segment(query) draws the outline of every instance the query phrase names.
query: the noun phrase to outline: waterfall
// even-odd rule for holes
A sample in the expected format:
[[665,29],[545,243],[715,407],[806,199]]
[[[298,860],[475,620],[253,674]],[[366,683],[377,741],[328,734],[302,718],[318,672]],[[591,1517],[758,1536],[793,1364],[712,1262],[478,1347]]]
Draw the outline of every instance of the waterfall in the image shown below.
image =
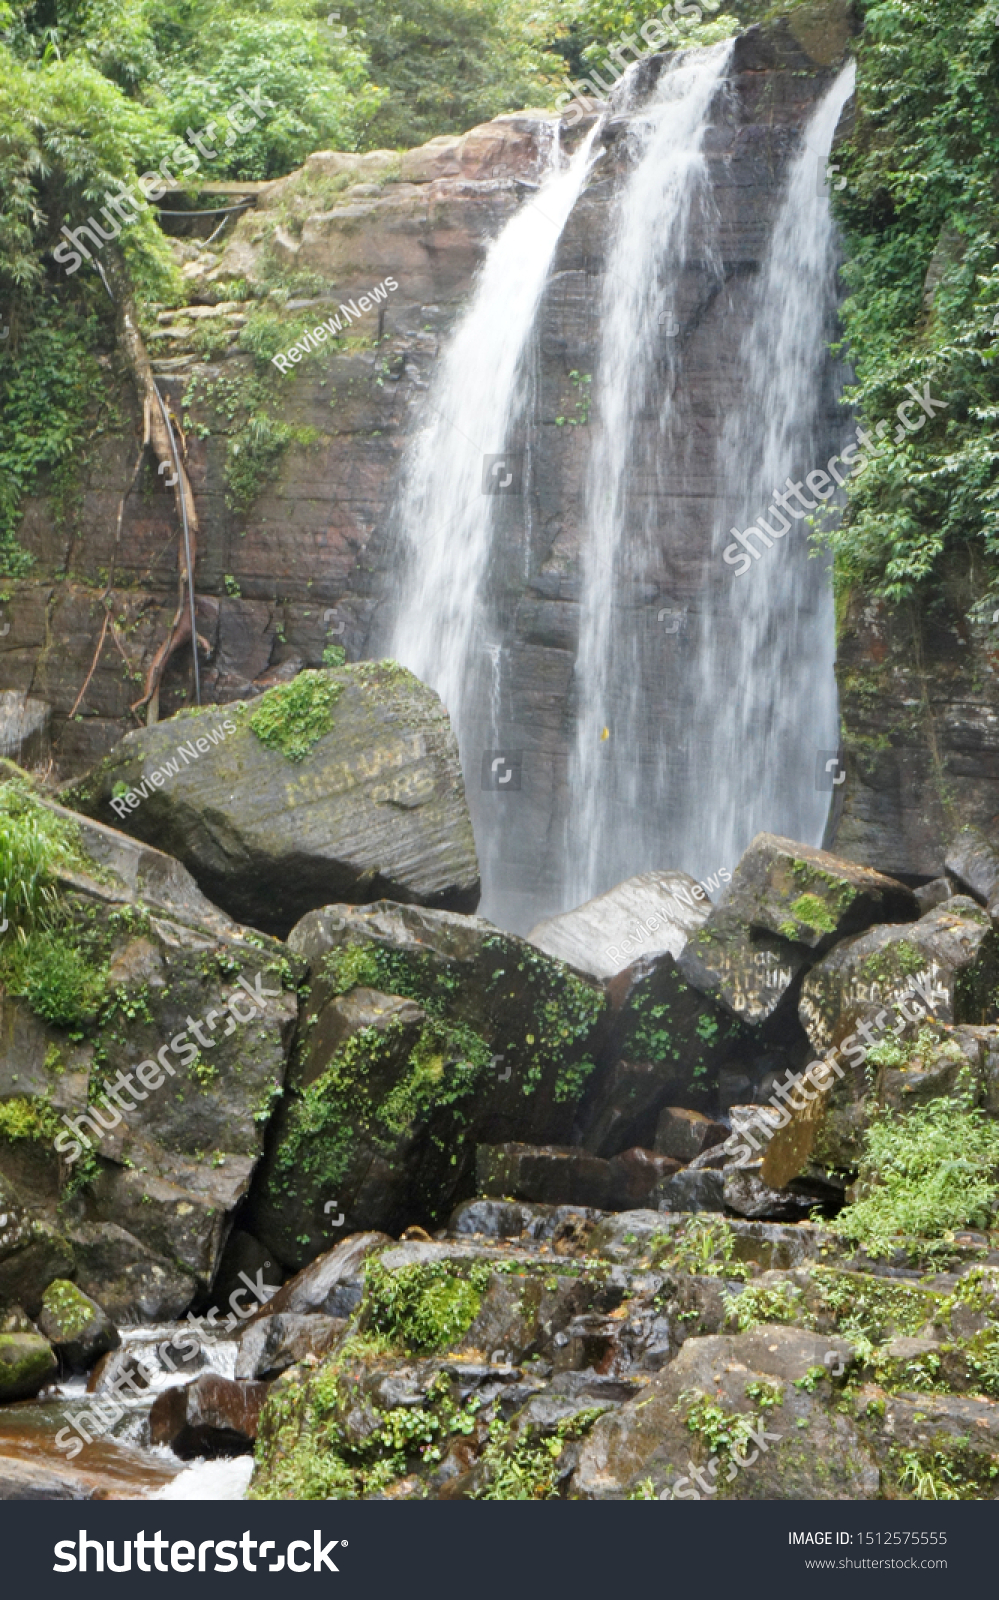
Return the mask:
[[[838,708],[834,673],[835,633],[829,561],[810,550],[804,502],[816,508],[836,487],[836,471],[810,490],[801,480],[824,469],[846,430],[833,420],[839,375],[826,350],[835,332],[837,249],[825,175],[836,126],[855,83],[855,65],[844,66],[810,118],[778,213],[741,350],[743,378],[739,402],[726,416],[717,449],[718,505],[711,570],[712,602],[706,609],[691,668],[694,691],[683,792],[671,798],[681,823],[671,831],[670,860],[694,873],[733,865],[754,835],[763,829],[811,844],[821,843],[834,780],[823,771],[838,745]],[[773,539],[751,541],[760,556],[738,577],[732,543],[762,515]],[[780,490],[790,516],[770,512]],[[788,494],[787,479],[799,483],[800,496]]]
[[476,280],[470,304],[453,333],[426,403],[431,414],[408,453],[395,515],[402,539],[405,567],[390,653],[440,694],[458,736],[467,782],[477,780],[483,728],[474,722],[481,701],[484,653],[489,659],[487,694],[497,715],[497,691],[493,682],[500,641],[492,638],[486,582],[490,572],[495,511],[504,491],[511,490],[522,508],[525,462],[513,449],[517,426],[528,399],[528,364],[525,359],[539,303],[561,233],[586,178],[595,128],[564,170],[560,170],[558,137],[552,147],[552,169],[537,195],[516,212],[493,243]]
[[[722,271],[715,238],[717,221],[703,148],[712,108],[732,54],[731,39],[708,49],[679,52],[671,60],[648,103],[633,115],[629,135],[633,167],[616,204],[603,284],[600,343],[596,369],[598,429],[587,476],[588,523],[583,551],[580,636],[576,670],[578,712],[571,772],[574,812],[569,824],[568,903],[577,903],[639,871],[668,864],[662,858],[662,829],[653,797],[647,794],[649,730],[642,639],[628,612],[643,592],[643,575],[657,540],[655,495],[633,504],[631,488],[651,472],[659,483],[683,450],[682,410],[676,400],[678,352],[665,336],[677,322],[677,287],[693,250],[701,276],[720,282]],[[652,405],[658,413],[656,460],[635,460],[636,419]]]

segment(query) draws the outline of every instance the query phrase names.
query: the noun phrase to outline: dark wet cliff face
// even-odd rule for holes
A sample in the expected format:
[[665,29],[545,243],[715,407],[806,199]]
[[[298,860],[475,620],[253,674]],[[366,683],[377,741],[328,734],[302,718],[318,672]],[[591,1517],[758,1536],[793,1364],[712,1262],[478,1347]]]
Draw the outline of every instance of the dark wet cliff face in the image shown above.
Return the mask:
[[[390,634],[399,537],[392,516],[402,454],[419,422],[441,343],[464,304],[486,248],[543,175],[553,139],[552,119],[523,113],[397,156],[319,153],[300,174],[275,184],[237,229],[222,258],[193,259],[187,269],[196,310],[209,309],[232,279],[291,283],[285,317],[320,316],[392,279],[399,286],[351,325],[352,347],[312,358],[275,379],[281,419],[308,434],[280,455],[277,476],[242,510],[225,482],[229,398],[253,373],[253,358],[238,349],[204,364],[191,349],[207,320],[165,316],[153,350],[163,391],[184,423],[202,531],[197,572],[198,626],[212,653],[202,664],[203,696],[225,702],[321,659],[326,644],[342,643],[351,659],[380,652]],[[546,862],[573,809],[568,763],[579,699],[574,678],[580,614],[580,542],[592,430],[579,379],[595,369],[610,210],[631,160],[627,113],[611,118],[602,135],[606,147],[563,233],[533,339],[533,400],[517,439],[528,463],[524,494],[502,501],[488,601],[503,630],[503,679],[497,728],[483,703],[483,736],[463,753],[477,831],[493,830],[495,879],[509,888],[494,904],[512,925],[526,925],[560,899]],[[652,557],[639,582],[622,592],[616,625],[633,629],[652,722],[667,721],[681,755],[697,742],[696,699],[677,664],[698,623],[711,531],[704,514],[739,347],[788,169],[810,115],[836,73],[852,26],[847,7],[816,6],[809,19],[750,29],[734,46],[728,81],[704,143],[720,258],[709,271],[698,253],[698,217],[676,295],[678,329],[663,326],[655,382],[676,387],[684,444],[665,472],[655,471],[658,420],[651,410],[636,420],[631,512],[653,532]],[[13,586],[9,633],[0,640],[0,686],[28,691],[52,704],[55,770],[67,778],[88,765],[132,725],[127,708],[175,607],[176,530],[171,496],[147,474],[127,500],[116,564],[114,619],[79,712],[67,720],[91,663],[104,617],[98,598],[113,555],[117,505],[132,471],[139,420],[114,356],[106,357],[107,384],[125,424],[95,435],[76,522],[57,525],[43,500],[29,506],[22,538],[37,560],[31,579]],[[479,762],[498,739],[525,754],[517,794],[479,788]],[[168,670],[160,714],[190,702],[190,664],[181,652]],[[652,56],[641,69],[639,93],[651,92],[666,59]],[[328,284],[329,305],[299,287],[305,273]],[[822,410],[830,433],[838,414],[831,375]],[[571,153],[587,130],[564,124],[561,147]]]

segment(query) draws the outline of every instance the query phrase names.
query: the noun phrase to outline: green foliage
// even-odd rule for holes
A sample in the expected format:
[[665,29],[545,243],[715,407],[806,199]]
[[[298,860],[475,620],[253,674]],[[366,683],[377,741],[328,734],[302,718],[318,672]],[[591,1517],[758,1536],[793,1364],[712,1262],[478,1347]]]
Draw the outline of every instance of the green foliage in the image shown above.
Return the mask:
[[742,1333],[764,1324],[804,1325],[810,1320],[805,1310],[803,1291],[797,1285],[782,1281],[770,1286],[749,1284],[739,1293],[723,1292],[729,1321]]
[[163,146],[156,145],[157,162],[189,128],[205,129],[214,117],[220,129],[225,129],[224,114],[234,104],[244,125],[253,119],[239,110],[238,91],[260,88],[266,115],[227,147],[220,136],[217,159],[206,163],[204,171],[213,178],[263,179],[281,175],[302,164],[307,154],[316,149],[356,149],[387,94],[371,82],[362,42],[320,25],[313,6],[282,1],[263,12],[256,5],[232,3],[203,5],[198,22],[181,48],[168,51],[156,92],[150,96],[164,123]]
[[836,922],[825,902],[813,893],[806,893],[799,896],[788,908],[788,922],[780,927],[780,933],[791,940],[798,936],[797,924],[802,924],[812,931],[822,933],[834,933],[836,929]]
[[0,358],[0,568],[6,576],[21,576],[31,563],[15,539],[23,497],[38,487],[46,473],[60,517],[65,518],[93,420],[87,413],[102,382],[94,354],[97,332],[97,315],[68,308],[62,315],[54,298],[39,292],[33,300],[30,323],[21,326],[21,317],[10,312],[13,330]]
[[64,931],[48,929],[37,933],[12,963],[13,992],[24,995],[35,1014],[61,1028],[78,1028],[94,1020],[105,994],[106,968],[95,968],[89,953],[68,941]]
[[289,1107],[286,1130],[276,1157],[276,1175],[283,1186],[304,1179],[318,1192],[332,1193],[346,1174],[359,1134],[391,1156],[400,1138],[417,1130],[430,1111],[451,1109],[455,1121],[450,1142],[456,1146],[461,1138],[457,1107],[470,1094],[491,1059],[488,1047],[469,1027],[430,1018],[404,1063],[398,1063],[401,1024],[393,1020],[385,1029],[365,1028],[358,1031],[336,1052],[325,1071],[294,1098]]
[[277,685],[262,696],[249,718],[252,733],[269,749],[279,751],[288,761],[297,762],[304,760],[319,741],[333,729],[332,709],[342,693],[343,685],[321,670],[307,670],[299,673],[290,683]]
[[551,103],[564,62],[544,47],[559,26],[530,0],[403,0],[369,0],[341,8],[344,19],[363,38],[374,80],[388,94],[366,127],[365,147],[409,147],[441,134],[462,132],[506,110]]
[[656,1236],[651,1243],[652,1256],[657,1260],[665,1256],[676,1270],[692,1274],[733,1278],[746,1277],[748,1270],[744,1265],[732,1261],[736,1238],[728,1222],[722,1216],[693,1214],[686,1222],[681,1231],[674,1235]]
[[[869,430],[884,422],[881,456],[850,482],[848,511],[831,539],[840,587],[860,581],[869,592],[899,601],[918,593],[939,570],[942,554],[972,546],[989,557],[997,550],[999,503],[996,483],[999,343],[993,323],[999,307],[999,198],[995,183],[995,142],[999,116],[999,37],[992,0],[938,0],[921,7],[908,0],[880,0],[865,7],[865,29],[858,45],[858,118],[852,140],[838,156],[848,183],[834,202],[846,235],[848,299],[844,307],[845,346],[857,378],[847,397]],[[897,406],[909,399],[908,384],[947,404],[918,430],[895,440]]]
[[874,1258],[890,1256],[900,1245],[918,1248],[945,1242],[954,1229],[969,1225],[987,1227],[999,1199],[999,1127],[972,1106],[968,1098],[939,1099],[915,1107],[903,1116],[886,1109],[865,1131],[859,1185],[860,1197],[830,1224],[833,1233],[863,1247]]
[[[736,1452],[743,1457],[760,1425],[759,1419],[753,1414],[724,1411],[721,1406],[706,1397],[701,1391],[694,1389],[681,1394],[676,1408],[678,1412],[686,1408],[685,1424],[688,1430],[703,1441],[712,1455],[718,1455],[723,1461]],[[735,1466],[733,1462],[729,1474],[734,1476]]]
[[5,915],[24,939],[40,920],[44,911],[51,910],[55,900],[54,875],[58,866],[82,866],[77,826],[43,806],[35,797],[26,780],[15,774],[0,785],[0,892]]
[[474,1320],[491,1273],[489,1265],[475,1264],[464,1273],[453,1261],[416,1263],[390,1272],[377,1260],[368,1265],[365,1276],[365,1319],[368,1326],[411,1351],[426,1352],[451,1348],[465,1333]]
[[511,1442],[511,1426],[499,1418],[490,1424],[490,1437],[481,1459],[488,1473],[488,1481],[485,1487],[474,1492],[471,1498],[488,1501],[545,1500],[556,1498],[560,1459],[567,1441],[583,1438],[607,1407],[589,1407],[561,1420],[550,1434],[540,1434],[534,1429],[528,1430]]

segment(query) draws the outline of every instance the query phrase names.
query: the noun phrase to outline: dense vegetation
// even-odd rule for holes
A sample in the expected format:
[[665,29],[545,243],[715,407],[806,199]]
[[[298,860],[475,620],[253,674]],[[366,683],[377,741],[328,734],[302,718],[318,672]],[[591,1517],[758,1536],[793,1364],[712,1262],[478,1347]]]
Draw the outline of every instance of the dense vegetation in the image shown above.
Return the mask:
[[[995,178],[999,130],[999,17],[995,3],[970,4],[965,0],[883,0],[865,7],[865,31],[859,47],[858,116],[852,139],[838,156],[848,183],[836,200],[846,239],[845,349],[857,378],[849,396],[867,429],[883,425],[883,453],[853,485],[848,513],[833,538],[840,584],[856,583],[895,602],[914,595],[940,576],[943,553],[963,553],[972,572],[984,572],[977,591],[993,590],[999,520],[995,467],[999,454],[999,380],[999,195]],[[894,442],[897,407],[928,385],[932,399],[947,403],[919,430]]]

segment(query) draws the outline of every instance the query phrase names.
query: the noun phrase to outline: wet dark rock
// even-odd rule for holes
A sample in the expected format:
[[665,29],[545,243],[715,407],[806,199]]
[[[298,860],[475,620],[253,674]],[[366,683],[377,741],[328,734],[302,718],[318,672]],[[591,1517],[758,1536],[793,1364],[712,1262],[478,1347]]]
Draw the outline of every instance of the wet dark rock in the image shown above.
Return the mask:
[[697,1106],[707,1111],[720,1067],[734,1055],[752,1048],[746,1028],[682,977],[672,955],[645,956],[620,972],[606,985],[609,1013],[600,1071],[591,1080],[576,1122],[584,1146],[595,1154],[609,1157],[632,1146],[653,1147],[660,1110],[667,1104]]
[[181,1458],[232,1456],[250,1451],[256,1437],[260,1413],[269,1388],[265,1383],[231,1380],[212,1373],[203,1375],[186,1386],[167,1389],[157,1396],[149,1415],[150,1438],[154,1445],[168,1445]]
[[[297,762],[262,743],[250,725],[263,705],[176,717],[127,735],[95,769],[66,792],[65,800],[88,815],[114,822],[110,805],[117,783],[134,793],[146,778],[149,793],[119,824],[129,833],[163,847],[186,866],[206,893],[235,917],[282,938],[311,909],[335,901],[394,900],[472,912],[479,899],[478,867],[454,735],[438,695],[396,664],[364,662],[332,670],[312,682],[334,685],[339,694],[330,711],[333,727]],[[180,768],[157,788],[150,777],[172,759]],[[194,745],[194,757],[178,757],[178,748]]]
[[[829,1378],[822,1378],[819,1389],[796,1388],[796,1381],[821,1368],[829,1350],[847,1366],[853,1358],[848,1342],[778,1326],[766,1326],[749,1333],[687,1339],[674,1361],[651,1381],[639,1400],[627,1403],[596,1422],[582,1448],[569,1493],[583,1499],[622,1499],[640,1482],[651,1476],[655,1493],[664,1499],[745,1498],[872,1499],[879,1493],[879,1475],[871,1453],[863,1448],[856,1424],[828,1406]],[[734,1416],[744,1416],[759,1442],[746,1444],[741,1471],[726,1453],[715,1457],[686,1419],[697,1404],[707,1401]],[[753,1397],[753,1386],[766,1385],[773,1401],[763,1411]]]
[[76,1262],[75,1280],[81,1289],[102,1305],[112,1321],[120,1325],[144,1322],[166,1322],[178,1318],[193,1300],[198,1287],[197,1278],[143,1244],[125,1229],[109,1222],[99,1223],[81,1222],[67,1228],[67,1238],[72,1246]]
[[14,1227],[7,1226],[6,1243],[0,1243],[0,1307],[22,1306],[32,1318],[36,1318],[41,1308],[44,1291],[50,1282],[67,1276],[75,1270],[75,1254],[67,1239],[43,1221],[32,1219],[25,1209],[19,1213],[20,1219]]
[[62,1364],[71,1371],[85,1371],[105,1352],[118,1347],[121,1340],[117,1330],[102,1308],[74,1284],[64,1279],[54,1281],[46,1288],[38,1321],[39,1328],[53,1347]]
[[[26,1000],[0,996],[0,1098],[22,1100],[25,1115],[68,1117],[73,1127],[61,1129],[57,1154],[50,1138],[0,1142],[0,1170],[23,1194],[32,1225],[12,1242],[0,1234],[0,1305],[15,1300],[34,1316],[48,1282],[76,1274],[75,1250],[62,1230],[78,1231],[83,1285],[124,1314],[178,1315],[197,1288],[207,1289],[217,1267],[221,1247],[261,1152],[267,1111],[282,1084],[297,1007],[293,990],[297,965],[275,941],[240,928],[206,900],[180,862],[115,830],[37,796],[39,805],[76,829],[82,860],[57,872],[63,936],[70,946],[79,935],[102,942],[107,967],[102,1005],[114,990],[142,995],[142,1004],[124,1029],[114,1006],[76,1042],[32,1012]],[[83,1159],[90,1163],[88,1179],[68,1203],[65,1191]],[[128,1111],[100,1098],[102,1083],[117,1083]],[[193,1044],[188,1017],[203,1029],[203,1050]],[[236,979],[242,978],[261,999],[257,1005]],[[126,1090],[141,1070],[145,1087]],[[54,1051],[61,1070],[45,1065]]]
[[959,886],[985,905],[991,917],[999,913],[999,851],[989,839],[971,829],[964,829],[950,844],[945,857],[946,870]]
[[211,1290],[211,1301],[221,1308],[229,1308],[231,1294],[238,1294],[237,1304],[246,1302],[246,1277],[253,1283],[263,1282],[279,1289],[283,1273],[266,1246],[244,1229],[234,1229],[230,1235],[222,1254],[217,1276]]
[[11,1457],[0,1457],[0,1502],[29,1500],[34,1501],[87,1501],[94,1497],[93,1487],[70,1473],[59,1473],[47,1465]]
[[723,1178],[721,1173],[708,1170],[694,1170],[687,1168],[668,1179],[655,1191],[655,1195],[664,1210],[678,1212],[719,1212],[724,1210],[725,1203]]
[[749,1024],[758,1024],[772,1016],[791,993],[797,975],[834,942],[878,922],[914,921],[920,911],[911,891],[885,876],[828,854],[766,833],[757,836],[741,859],[722,905],[712,912],[701,930],[690,939],[678,963],[687,981]]
[[747,1218],[786,1221],[805,1220],[817,1203],[817,1197],[811,1194],[803,1194],[786,1189],[775,1190],[768,1186],[761,1175],[763,1166],[762,1160],[737,1168],[726,1168],[723,1177],[724,1202],[727,1209]]
[[648,1204],[657,1185],[680,1169],[683,1163],[670,1155],[637,1147],[621,1152],[608,1162],[610,1173],[609,1209],[620,1211],[639,1209]]
[[262,1317],[241,1332],[234,1377],[269,1381],[293,1364],[309,1357],[321,1357],[334,1347],[348,1325],[346,1319],[317,1314],[281,1313]]
[[956,891],[953,883],[949,878],[939,877],[915,889],[914,894],[919,907],[920,915],[924,915],[937,906],[952,898]]
[[907,926],[882,926],[841,943],[810,972],[803,985],[799,1013],[817,1056],[823,1056],[855,1034],[859,1022],[873,1022],[883,1010],[882,1026],[893,1026],[896,1020],[890,1009],[902,1000],[916,1020],[928,1010],[915,987],[915,980],[928,981],[931,1015],[941,1022],[982,1024],[999,1021],[994,996],[999,975],[999,941],[987,914],[968,896],[956,896]]
[[332,1318],[349,1317],[360,1303],[363,1283],[363,1263],[371,1253],[389,1242],[387,1235],[375,1231],[350,1235],[334,1248],[313,1260],[279,1289],[246,1323],[247,1330],[263,1319],[282,1314],[308,1315],[316,1312]]
[[684,1164],[690,1163],[711,1148],[720,1144],[728,1138],[730,1130],[722,1124],[713,1121],[701,1113],[680,1107],[667,1106],[660,1112],[655,1139],[654,1148],[657,1152],[674,1158]]
[[609,1210],[611,1187],[610,1164],[576,1147],[508,1144],[480,1145],[477,1150],[476,1175],[478,1191],[488,1196],[507,1197],[549,1204],[571,1204]]
[[291,933],[289,945],[309,962],[311,987],[303,1012],[290,1090],[279,1105],[247,1215],[247,1225],[287,1267],[295,1268],[330,1243],[336,1227],[397,1232],[414,1222],[432,1229],[473,1187],[475,1147],[486,1131],[492,1144],[528,1131],[537,1143],[569,1141],[581,1093],[599,1052],[605,1003],[602,991],[526,943],[474,917],[381,901],[366,908],[339,907],[309,914]]

